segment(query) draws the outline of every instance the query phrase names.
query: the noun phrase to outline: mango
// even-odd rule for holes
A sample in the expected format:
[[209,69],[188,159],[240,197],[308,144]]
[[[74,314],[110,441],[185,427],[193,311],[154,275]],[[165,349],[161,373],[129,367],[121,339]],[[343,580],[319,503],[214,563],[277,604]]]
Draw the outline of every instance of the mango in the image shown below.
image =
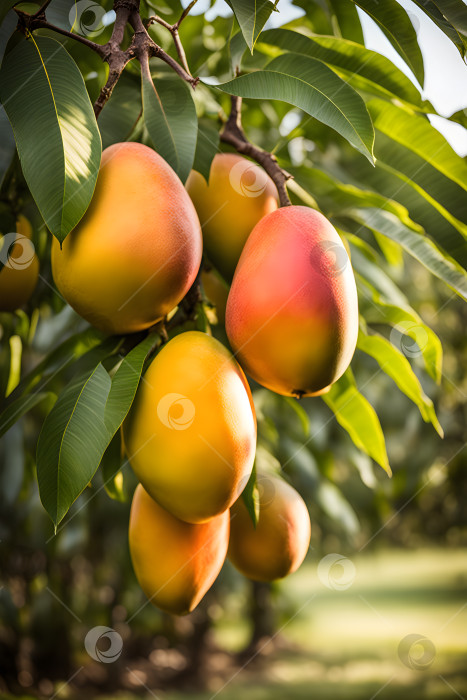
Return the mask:
[[159,506],[147,493],[142,486],[138,485],[135,491],[131,508],[129,528],[129,543],[131,557],[135,574],[142,589],[151,602],[164,611],[178,615],[187,614],[195,608],[214,582],[222,567],[227,552],[229,532],[229,516],[228,511],[203,524],[189,524],[178,519]]
[[202,236],[196,211],[180,180],[168,164],[153,149],[138,143],[119,143],[104,149],[95,191],[90,205],[82,219],[66,238],[62,247],[55,238],[52,245],[52,271],[56,286],[68,303],[91,324],[107,333],[122,334],[141,331],[164,317],[184,296],[196,277],[202,254]]
[[154,359],[145,373],[124,426],[125,449],[134,472],[147,491],[161,506],[180,519],[192,523],[205,522],[228,509],[242,491],[252,470],[256,445],[256,422],[251,394],[246,378],[230,352],[216,339],[196,330],[180,334],[168,342]]
[[239,155],[230,153],[222,153],[216,155],[212,163],[208,185],[201,174],[195,171],[190,172],[186,185],[187,190],[192,199],[201,222],[205,253],[210,261],[227,281],[231,281],[238,261],[246,240],[259,219],[278,208],[278,196],[276,188],[272,180],[261,167]]
[[322,214],[304,206],[287,206],[267,215],[254,228],[241,255],[228,298],[226,314],[226,331],[235,355],[246,372],[260,384],[282,395],[301,397],[321,393],[341,376],[347,368],[355,350],[358,332],[358,303],[354,276],[346,250],[336,230]]
[[[12,234],[7,233],[0,237],[0,255],[3,265],[0,271],[0,311],[14,311],[24,306],[31,297],[37,284],[39,276],[39,262],[32,241],[32,226],[26,217],[19,215],[16,224],[16,232],[17,236],[13,245]],[[6,246],[12,246],[8,251]]]
[[258,521],[255,528],[242,498],[237,501],[231,509],[231,525],[228,558],[241,573],[254,581],[271,581],[282,578],[297,570],[303,561],[309,548],[311,527],[307,507],[298,492],[280,477],[267,474],[259,474],[257,480],[259,495],[259,512]]

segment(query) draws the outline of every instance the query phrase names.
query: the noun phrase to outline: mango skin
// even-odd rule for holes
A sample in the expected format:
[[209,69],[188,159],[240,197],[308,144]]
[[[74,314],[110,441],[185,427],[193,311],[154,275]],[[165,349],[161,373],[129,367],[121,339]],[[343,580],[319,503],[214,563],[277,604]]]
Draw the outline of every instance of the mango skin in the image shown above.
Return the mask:
[[189,196],[173,170],[155,151],[140,143],[119,143],[104,149],[95,191],[90,206],[81,221],[67,237],[61,246],[55,238],[52,245],[52,272],[57,287],[66,300],[77,312],[98,329],[111,334],[124,334],[143,330],[162,318],[182,299],[195,279],[201,261],[202,237],[198,218]]
[[[9,255],[12,265],[17,261],[18,267],[10,265],[3,267],[0,272],[0,311],[12,312],[24,306],[31,297],[37,284],[39,276],[39,261],[32,245],[25,249],[21,243],[15,243]],[[32,228],[30,223],[24,215],[19,215],[16,224],[16,232],[30,241],[32,240]],[[24,266],[20,266],[21,260],[24,260]],[[32,257],[29,263],[28,257]]]
[[202,226],[204,249],[210,261],[229,283],[232,279],[244,245],[253,228],[262,217],[278,208],[278,196],[276,188],[272,180],[260,166],[237,154],[222,153],[216,155],[213,160],[208,185],[202,175],[195,171],[191,172],[186,183],[186,188],[195,206]]
[[255,528],[242,498],[237,501],[231,509],[231,525],[228,558],[237,569],[248,578],[257,581],[273,581],[284,577],[297,570],[305,558],[310,542],[311,525],[307,508],[299,493],[281,478],[264,474],[258,478],[260,507],[258,521]]
[[189,331],[176,336],[156,356],[144,376],[123,428],[125,448],[134,472],[147,491],[161,506],[180,519],[192,523],[205,522],[228,509],[243,489],[252,470],[256,446],[256,419],[250,390],[243,372],[230,353],[219,341],[199,331]]
[[336,230],[322,214],[304,206],[289,206],[276,211],[261,220],[250,235],[239,261],[227,303],[226,318],[226,332],[237,359],[248,374],[261,384],[279,394],[298,397],[317,395],[339,378],[347,368],[355,350],[358,332],[358,302],[354,276],[346,250]]
[[227,551],[229,534],[229,512],[221,514],[207,523],[194,525],[180,521],[162,508],[149,496],[142,486],[138,485],[135,491],[132,503],[129,526],[129,540],[130,552],[134,570],[141,588],[152,603],[164,611],[178,615],[187,614],[195,608],[215,581],[223,565]]

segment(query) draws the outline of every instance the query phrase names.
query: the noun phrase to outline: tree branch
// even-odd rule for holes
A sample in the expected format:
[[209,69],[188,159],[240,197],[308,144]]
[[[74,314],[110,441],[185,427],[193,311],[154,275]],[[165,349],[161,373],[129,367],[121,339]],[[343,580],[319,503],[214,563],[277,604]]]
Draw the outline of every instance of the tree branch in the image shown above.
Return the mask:
[[150,17],[147,24],[148,28],[153,23],[157,23],[169,30],[172,36],[176,50],[183,68],[189,76],[192,76],[188,63],[185,51],[179,35],[179,29],[180,25],[197,2],[197,0],[193,0],[185,9],[177,22],[172,25],[156,15]]
[[280,204],[281,207],[290,206],[291,202],[287,192],[286,182],[293,177],[278,165],[276,157],[272,154],[263,150],[249,142],[243,130],[241,119],[241,112],[242,98],[233,96],[231,98],[231,110],[230,115],[220,135],[220,140],[231,145],[240,153],[249,156],[264,168],[275,184],[278,191]]

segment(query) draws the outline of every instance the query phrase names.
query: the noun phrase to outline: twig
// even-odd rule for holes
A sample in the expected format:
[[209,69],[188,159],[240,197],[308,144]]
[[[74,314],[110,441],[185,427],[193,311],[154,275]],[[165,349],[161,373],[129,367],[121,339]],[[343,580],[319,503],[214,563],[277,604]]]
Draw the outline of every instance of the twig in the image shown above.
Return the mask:
[[278,165],[276,157],[272,154],[263,150],[249,142],[243,130],[241,119],[241,112],[242,98],[233,96],[231,98],[231,111],[228,119],[220,135],[220,140],[231,145],[240,153],[249,156],[262,166],[274,182],[278,191],[280,204],[281,207],[290,206],[291,202],[287,192],[286,182],[293,177]]
[[171,33],[177,53],[183,67],[188,75],[192,76],[188,63],[185,51],[179,35],[179,26],[197,2],[197,0],[193,0],[185,9],[177,22],[172,25],[156,15],[150,17],[147,24],[148,27],[155,22],[166,28]]

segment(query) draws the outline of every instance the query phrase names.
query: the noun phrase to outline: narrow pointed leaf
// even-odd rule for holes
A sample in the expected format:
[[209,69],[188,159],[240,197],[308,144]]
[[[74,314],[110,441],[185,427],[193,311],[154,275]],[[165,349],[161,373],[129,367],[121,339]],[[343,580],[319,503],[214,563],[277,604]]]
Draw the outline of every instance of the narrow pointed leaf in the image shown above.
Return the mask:
[[19,0],[2,0],[2,3],[0,9],[0,24],[1,24],[8,13],[13,7],[14,5],[19,3],[21,1]]
[[377,288],[357,273],[356,277],[360,300],[366,296],[371,302],[365,310],[364,315],[366,322],[370,324],[387,324],[395,328],[418,345],[427,372],[438,384],[441,378],[443,355],[441,341],[431,328],[425,324],[421,318],[409,305],[401,306],[388,302]]
[[144,361],[155,340],[154,336],[149,336],[125,357],[112,380],[100,361],[91,369],[76,376],[60,395],[54,407],[45,420],[37,446],[37,468],[39,487],[42,503],[56,526],[63,518],[72,504],[93,478],[105,451],[126,415],[133,401],[140,378]]
[[93,193],[101,158],[101,140],[91,103],[81,74],[76,64],[61,44],[51,38],[37,37],[22,41],[4,58],[0,72],[0,97],[13,129],[24,176],[33,197],[49,229],[59,241],[63,241],[85,213]]
[[341,213],[354,219],[371,230],[381,233],[400,244],[404,249],[420,262],[433,274],[442,280],[467,301],[467,272],[446,257],[424,233],[420,228],[417,232],[405,225],[391,212],[369,207],[369,208],[350,209]]
[[177,77],[160,79],[154,84],[150,76],[143,71],[142,78],[143,119],[155,150],[171,165],[183,183],[186,181],[193,164],[195,154],[197,135],[197,115],[190,88],[183,80]]
[[413,0],[444,33],[453,43],[457,48],[464,59],[467,49],[467,40],[465,36],[456,29],[440,10],[436,2],[429,0]]
[[214,123],[210,120],[205,119],[199,121],[198,128],[198,134],[193,169],[200,173],[204,178],[208,183],[212,161],[218,150],[220,138],[218,129]]
[[257,39],[269,17],[274,10],[277,3],[274,3],[269,0],[228,0],[228,3],[231,7],[237,20],[246,43],[252,54]]
[[11,403],[8,406],[0,415],[0,438],[24,415],[45,400],[53,399],[54,394],[50,392],[44,392],[38,391],[31,394],[27,394],[19,397]]
[[458,32],[464,35],[467,35],[467,7],[463,0],[433,0],[435,4],[443,15],[452,25]]
[[372,162],[374,133],[371,121],[362,98],[320,60],[290,53],[279,56],[271,61],[264,70],[244,75],[216,87],[226,93],[247,98],[260,99],[276,99],[294,105],[337,131]]
[[358,337],[357,348],[375,359],[381,368],[396,384],[403,393],[416,404],[420,411],[422,417],[425,422],[431,422],[438,433],[442,438],[444,433],[437,417],[432,401],[425,393],[407,358],[389,340],[378,334],[369,334],[361,329]]
[[405,61],[412,71],[422,87],[424,83],[424,69],[422,53],[419,46],[416,32],[407,13],[396,0],[386,0],[380,2],[373,0],[352,0],[370,16],[379,26],[394,48]]
[[355,445],[375,460],[390,476],[391,472],[388,460],[383,432],[377,415],[374,409],[368,401],[358,390],[352,373],[349,368],[344,375],[333,385],[328,393],[323,395],[322,399],[334,413],[337,421],[349,434]]
[[422,102],[421,95],[413,84],[388,58],[357,43],[336,37],[315,35],[311,37],[286,29],[278,28],[267,30],[262,33],[258,45],[265,43],[273,45],[283,50],[303,54],[321,60],[329,66],[356,89],[389,98],[397,97],[419,109],[434,111],[428,102]]
[[242,493],[242,498],[252,521],[254,526],[256,527],[259,515],[259,496],[256,481],[257,474],[256,471],[256,463],[255,463],[249,479]]
[[363,32],[356,7],[346,0],[327,0],[338,26],[341,37],[362,44],[364,43]]

